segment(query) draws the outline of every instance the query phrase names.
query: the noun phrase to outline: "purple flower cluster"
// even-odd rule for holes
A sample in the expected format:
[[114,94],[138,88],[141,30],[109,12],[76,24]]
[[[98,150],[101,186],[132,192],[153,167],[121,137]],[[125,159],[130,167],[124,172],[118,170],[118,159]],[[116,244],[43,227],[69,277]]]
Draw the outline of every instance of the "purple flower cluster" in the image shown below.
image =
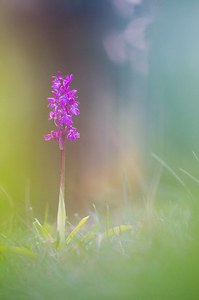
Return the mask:
[[65,144],[65,139],[74,140],[80,137],[80,134],[78,133],[76,128],[72,126],[73,124],[73,118],[72,120],[73,115],[79,115],[80,113],[78,106],[79,102],[75,100],[79,97],[76,96],[77,90],[70,90],[70,84],[73,79],[73,75],[66,75],[65,78],[61,77],[61,73],[59,71],[57,76],[53,76],[52,86],[53,92],[52,90],[53,97],[48,98],[49,103],[48,105],[51,109],[49,116],[49,120],[54,120],[55,125],[59,129],[56,131],[51,131],[51,133],[46,135],[45,138],[46,141],[53,139],[59,143],[60,149],[63,149],[63,145]]

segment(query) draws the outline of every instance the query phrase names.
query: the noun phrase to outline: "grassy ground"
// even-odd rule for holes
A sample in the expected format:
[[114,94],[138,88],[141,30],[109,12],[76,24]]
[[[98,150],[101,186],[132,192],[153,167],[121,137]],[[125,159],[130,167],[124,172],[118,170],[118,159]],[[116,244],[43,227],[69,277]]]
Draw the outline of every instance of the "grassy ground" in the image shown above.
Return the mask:
[[94,214],[71,239],[68,244],[57,248],[55,241],[52,228],[46,223],[42,225],[38,223],[31,224],[25,228],[16,230],[11,233],[1,233],[0,240],[0,300],[28,299],[32,300],[55,299],[137,299],[199,299],[199,287],[198,283],[199,273],[199,205],[183,198],[181,194],[179,201],[145,205],[141,209],[129,208],[130,215],[127,223],[133,227],[111,227],[109,219],[100,217]]

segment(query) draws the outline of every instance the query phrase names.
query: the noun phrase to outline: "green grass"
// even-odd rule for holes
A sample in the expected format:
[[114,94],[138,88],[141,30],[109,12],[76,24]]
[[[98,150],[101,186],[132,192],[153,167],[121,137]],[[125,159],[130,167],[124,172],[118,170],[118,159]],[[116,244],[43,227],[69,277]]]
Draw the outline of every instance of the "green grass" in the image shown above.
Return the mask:
[[1,233],[0,240],[0,300],[25,299],[31,300],[54,299],[60,300],[65,299],[149,299],[153,300],[160,299],[198,299],[199,291],[198,279],[199,275],[199,223],[198,204],[188,201],[187,197],[183,198],[179,191],[180,201],[157,202],[138,208],[131,206],[127,211],[132,213],[128,221],[128,227],[110,227],[111,215],[108,215],[109,220],[100,216],[96,217],[96,212],[78,228],[68,225],[69,230],[74,233],[67,239],[66,245],[57,248],[55,229],[46,222],[42,225],[36,220],[37,225],[19,227],[11,233]]

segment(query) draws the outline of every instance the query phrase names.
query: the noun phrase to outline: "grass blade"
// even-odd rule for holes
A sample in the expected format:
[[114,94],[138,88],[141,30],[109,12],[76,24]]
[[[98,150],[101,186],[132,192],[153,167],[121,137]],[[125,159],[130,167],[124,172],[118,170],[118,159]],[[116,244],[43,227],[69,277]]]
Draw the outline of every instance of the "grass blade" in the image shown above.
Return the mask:
[[59,236],[59,241],[60,243],[64,243],[65,241],[65,237],[66,215],[65,206],[64,197],[62,189],[61,188],[60,192],[58,208],[57,221],[57,229]]
[[88,215],[87,217],[85,217],[82,219],[81,220],[78,224],[68,236],[66,240],[66,243],[68,246],[78,232],[87,221],[88,221],[89,217]]
[[121,226],[116,226],[111,228],[107,231],[102,234],[102,239],[105,239],[109,237],[116,236],[120,235],[121,233],[132,229],[133,228],[132,225],[119,225]]

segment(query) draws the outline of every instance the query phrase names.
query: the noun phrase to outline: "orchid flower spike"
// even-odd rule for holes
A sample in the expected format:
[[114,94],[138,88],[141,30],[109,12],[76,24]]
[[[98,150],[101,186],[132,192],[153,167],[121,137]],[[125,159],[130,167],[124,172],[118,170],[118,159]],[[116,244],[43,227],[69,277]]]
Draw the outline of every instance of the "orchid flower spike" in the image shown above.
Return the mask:
[[57,128],[57,131],[52,131],[43,138],[47,141],[53,139],[59,143],[60,150],[62,150],[64,146],[66,138],[69,140],[74,140],[80,138],[80,134],[74,126],[73,128],[73,116],[76,116],[80,114],[79,103],[76,99],[78,98],[77,94],[76,96],[77,90],[71,89],[70,85],[73,79],[73,74],[67,75],[64,78],[59,71],[57,76],[53,76],[52,87],[52,93],[53,97],[48,98],[49,103],[48,106],[51,110],[49,114],[49,120],[54,120],[54,123]]

